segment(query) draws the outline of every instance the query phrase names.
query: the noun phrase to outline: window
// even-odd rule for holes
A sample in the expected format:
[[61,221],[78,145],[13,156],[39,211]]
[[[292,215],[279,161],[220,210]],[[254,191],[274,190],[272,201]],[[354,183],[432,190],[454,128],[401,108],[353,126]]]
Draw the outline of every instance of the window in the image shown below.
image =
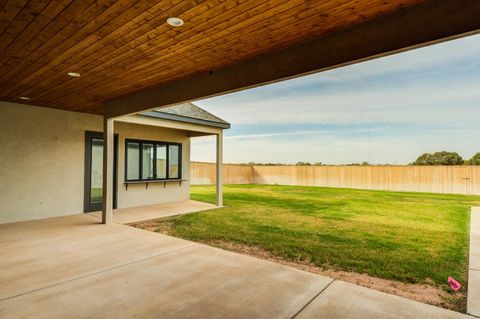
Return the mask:
[[125,181],[140,181],[174,179],[181,179],[181,144],[174,143],[150,141],[132,140],[126,140],[126,150]]
[[154,144],[152,143],[142,143],[142,179],[154,179]]
[[179,146],[177,145],[169,145],[169,154],[168,161],[169,169],[168,167],[169,173],[169,177],[172,178],[179,178]]
[[127,142],[126,145],[127,152],[126,157],[126,180],[139,180],[140,174],[139,176],[140,164],[140,143],[136,142]]
[[156,176],[161,179],[163,178],[167,178],[167,149],[166,145],[157,145],[156,152]]

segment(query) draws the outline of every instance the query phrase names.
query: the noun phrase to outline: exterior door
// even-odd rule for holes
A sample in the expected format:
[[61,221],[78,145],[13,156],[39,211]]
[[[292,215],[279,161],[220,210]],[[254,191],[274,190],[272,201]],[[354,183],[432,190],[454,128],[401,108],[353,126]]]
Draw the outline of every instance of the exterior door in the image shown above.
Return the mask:
[[[85,171],[84,212],[98,211],[102,209],[103,193],[103,133],[99,132],[87,132],[85,134]],[[114,144],[114,162],[113,185],[113,208],[116,208],[117,200],[117,161],[118,137],[116,134]]]

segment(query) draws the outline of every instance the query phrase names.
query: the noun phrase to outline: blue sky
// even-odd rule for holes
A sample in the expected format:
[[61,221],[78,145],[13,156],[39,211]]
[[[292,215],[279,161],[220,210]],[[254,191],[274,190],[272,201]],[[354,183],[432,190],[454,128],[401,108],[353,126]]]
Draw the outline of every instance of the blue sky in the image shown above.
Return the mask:
[[[372,163],[406,164],[415,160],[421,153],[445,150],[457,152],[465,158],[469,158],[480,149],[480,36],[472,36],[369,61],[277,83],[195,102],[199,106],[230,122],[233,127],[225,132],[224,161],[228,163],[250,162],[270,162],[293,163],[301,161],[339,164],[368,161]],[[212,137],[192,139],[192,160],[214,161],[214,141]]]

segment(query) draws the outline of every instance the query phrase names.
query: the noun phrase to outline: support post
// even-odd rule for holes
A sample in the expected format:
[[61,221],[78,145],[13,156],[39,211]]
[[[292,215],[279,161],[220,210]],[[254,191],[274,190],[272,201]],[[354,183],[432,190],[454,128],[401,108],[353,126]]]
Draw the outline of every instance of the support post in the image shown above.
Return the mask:
[[104,117],[103,122],[104,145],[103,150],[103,189],[102,187],[103,195],[102,220],[102,224],[108,224],[112,223],[113,199],[113,186],[114,142],[114,122],[113,118]]
[[223,130],[221,130],[216,136],[216,205],[219,207],[223,206],[223,193],[222,189],[223,181]]

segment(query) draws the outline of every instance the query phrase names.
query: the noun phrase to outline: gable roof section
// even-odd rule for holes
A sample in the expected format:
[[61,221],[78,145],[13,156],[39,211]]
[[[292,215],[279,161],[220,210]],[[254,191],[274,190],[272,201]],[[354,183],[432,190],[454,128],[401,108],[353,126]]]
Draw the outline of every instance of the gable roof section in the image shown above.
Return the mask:
[[208,126],[216,127],[224,129],[230,128],[230,124],[224,120],[214,115],[199,107],[192,103],[184,103],[173,106],[167,107],[157,110],[139,113],[138,115],[169,120],[189,123]]

